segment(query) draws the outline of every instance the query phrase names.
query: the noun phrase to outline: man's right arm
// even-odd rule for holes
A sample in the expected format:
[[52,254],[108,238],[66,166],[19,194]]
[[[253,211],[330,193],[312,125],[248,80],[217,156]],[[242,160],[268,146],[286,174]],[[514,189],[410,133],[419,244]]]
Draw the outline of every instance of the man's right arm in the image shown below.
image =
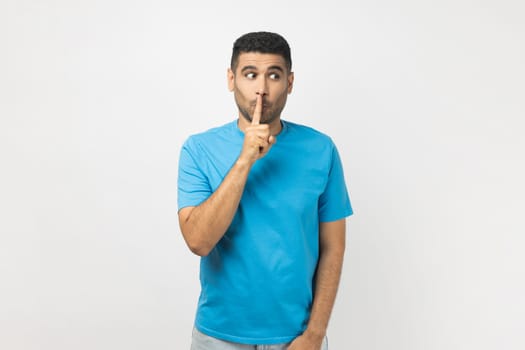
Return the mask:
[[179,224],[185,240],[191,251],[197,255],[202,256],[208,255],[215,245],[222,237],[232,221],[240,201],[251,166],[252,165],[239,159],[235,163],[221,184],[213,194],[205,201],[198,206],[182,208],[179,212]]
[[240,155],[215,192],[203,202],[197,206],[179,209],[179,224],[186,243],[192,252],[200,256],[207,256],[222,237],[230,225],[237,210],[250,171],[253,164],[267,153],[275,141],[275,137],[270,135],[269,125],[259,123],[262,110],[262,99],[258,97],[252,124],[244,130],[244,141]]

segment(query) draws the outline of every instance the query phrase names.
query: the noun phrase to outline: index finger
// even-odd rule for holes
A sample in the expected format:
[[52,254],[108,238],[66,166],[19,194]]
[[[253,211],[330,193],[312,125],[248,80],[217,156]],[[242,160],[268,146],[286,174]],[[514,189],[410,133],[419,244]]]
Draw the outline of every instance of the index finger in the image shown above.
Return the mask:
[[262,113],[262,97],[261,95],[257,95],[257,98],[255,107],[252,119],[252,121],[251,125],[259,125]]

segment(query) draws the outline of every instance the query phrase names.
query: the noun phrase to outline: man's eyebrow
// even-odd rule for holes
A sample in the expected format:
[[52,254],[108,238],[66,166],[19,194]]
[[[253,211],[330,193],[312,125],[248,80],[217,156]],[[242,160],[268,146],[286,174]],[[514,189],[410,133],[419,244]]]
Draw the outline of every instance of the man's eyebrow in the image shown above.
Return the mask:
[[[277,70],[283,73],[284,73],[284,69],[281,66],[277,65],[273,65],[268,68],[268,70]],[[245,66],[241,69],[241,73],[248,70],[257,70],[257,67],[252,65],[247,65],[249,66]]]
[[271,66],[267,69],[270,70],[277,70],[283,73],[284,73],[284,69],[280,66],[276,65],[272,66]]
[[241,73],[247,70],[257,70],[257,68],[256,67],[252,65],[247,65],[249,66],[245,66],[241,69]]

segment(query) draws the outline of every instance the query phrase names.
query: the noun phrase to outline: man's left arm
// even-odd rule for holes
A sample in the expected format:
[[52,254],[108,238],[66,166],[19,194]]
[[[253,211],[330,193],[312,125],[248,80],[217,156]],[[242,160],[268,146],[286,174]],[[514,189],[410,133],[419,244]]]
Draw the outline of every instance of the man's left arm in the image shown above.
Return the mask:
[[288,348],[288,350],[317,350],[321,349],[322,342],[326,334],[327,327],[338,289],[342,268],[345,244],[346,219],[341,219],[336,221],[320,223],[319,233],[320,235],[320,255],[316,275],[314,298],[310,317],[307,328],[304,333],[293,341]]

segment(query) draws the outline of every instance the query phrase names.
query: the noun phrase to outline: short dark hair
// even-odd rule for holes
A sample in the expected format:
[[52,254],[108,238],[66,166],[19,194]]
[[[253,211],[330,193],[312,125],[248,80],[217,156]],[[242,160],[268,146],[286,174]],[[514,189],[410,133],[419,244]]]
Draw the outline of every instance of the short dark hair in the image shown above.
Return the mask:
[[259,32],[253,32],[245,34],[240,37],[234,42],[231,60],[231,69],[235,72],[238,62],[238,58],[241,53],[254,52],[274,54],[278,54],[284,58],[288,71],[291,71],[292,64],[290,48],[286,40],[280,34],[261,31]]

